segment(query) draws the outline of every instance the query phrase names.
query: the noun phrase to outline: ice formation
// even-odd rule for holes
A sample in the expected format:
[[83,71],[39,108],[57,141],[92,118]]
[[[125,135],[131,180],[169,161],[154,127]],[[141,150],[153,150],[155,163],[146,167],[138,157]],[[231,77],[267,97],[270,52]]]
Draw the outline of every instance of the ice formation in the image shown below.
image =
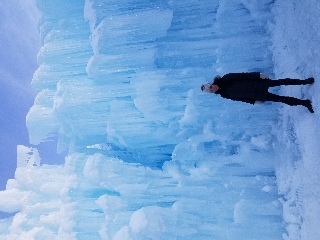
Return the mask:
[[0,193],[0,211],[16,213],[13,217],[1,220],[1,236],[10,239],[234,239],[280,239],[285,230],[282,221],[282,208],[275,183],[274,162],[277,158],[273,149],[274,139],[272,131],[277,119],[275,106],[270,104],[264,107],[229,101],[200,91],[201,84],[212,79],[215,74],[224,74],[230,72],[259,71],[273,75],[268,28],[272,0],[255,1],[239,0],[170,1],[166,0],[110,0],[62,1],[38,0],[37,4],[40,11],[39,29],[44,44],[38,56],[40,67],[35,73],[32,83],[38,94],[27,116],[30,144],[35,145],[56,137],[58,152],[68,151],[64,166],[40,164],[36,150],[21,147],[18,161],[25,163],[18,166],[14,180],[8,181],[7,190]]

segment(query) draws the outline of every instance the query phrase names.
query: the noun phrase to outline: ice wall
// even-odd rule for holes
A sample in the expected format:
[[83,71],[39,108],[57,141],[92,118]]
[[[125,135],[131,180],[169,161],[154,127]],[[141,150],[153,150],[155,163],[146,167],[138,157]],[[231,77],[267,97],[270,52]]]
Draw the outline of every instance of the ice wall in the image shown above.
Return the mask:
[[[238,103],[201,93],[199,87],[203,82],[210,81],[215,74],[222,74],[232,71],[260,71],[272,74],[266,27],[270,14],[270,0],[256,2],[240,0],[226,1],[200,1],[130,0],[120,1],[90,0],[80,3],[76,0],[62,1],[38,0],[38,6],[42,14],[39,24],[44,45],[38,56],[40,66],[35,75],[32,83],[38,94],[34,106],[30,109],[27,120],[31,144],[35,145],[54,137],[58,138],[58,152],[68,150],[65,166],[31,165],[18,168],[15,180],[9,181],[0,201],[1,211],[18,212],[13,218],[2,220],[2,235],[11,238],[29,236],[40,239],[139,239],[280,239],[283,232],[281,209],[275,184],[273,140],[272,127],[276,119],[274,106],[254,106]],[[16,194],[16,208],[6,209],[3,203]]]

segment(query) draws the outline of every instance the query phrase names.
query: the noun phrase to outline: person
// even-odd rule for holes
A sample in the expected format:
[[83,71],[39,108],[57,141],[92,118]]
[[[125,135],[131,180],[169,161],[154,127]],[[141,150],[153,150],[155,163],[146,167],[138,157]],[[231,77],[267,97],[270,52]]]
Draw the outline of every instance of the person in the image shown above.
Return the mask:
[[297,79],[283,78],[285,79],[272,80],[265,74],[257,72],[253,72],[249,73],[231,73],[227,74],[222,77],[217,75],[212,83],[203,84],[201,87],[201,91],[218,94],[222,97],[236,101],[240,101],[248,103],[253,104],[260,102],[270,101],[275,102],[281,102],[291,106],[296,106],[300,105],[306,107],[312,114],[314,111],[312,105],[311,100],[308,99],[304,100],[292,97],[286,96],[282,96],[271,93],[267,90],[271,87],[274,87],[284,85],[299,85],[314,84],[314,78],[308,78],[304,80]]

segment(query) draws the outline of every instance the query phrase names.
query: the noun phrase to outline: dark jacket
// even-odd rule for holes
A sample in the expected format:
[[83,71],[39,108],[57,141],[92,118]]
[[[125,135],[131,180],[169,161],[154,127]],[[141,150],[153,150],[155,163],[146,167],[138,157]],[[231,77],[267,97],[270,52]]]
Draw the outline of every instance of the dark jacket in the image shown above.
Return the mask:
[[268,91],[268,79],[260,79],[260,72],[255,72],[251,73],[230,73],[225,75],[221,78],[214,81],[214,84],[219,85],[219,90],[215,93],[221,95],[221,97],[229,99],[236,101],[242,101],[248,103],[253,104],[257,101],[265,101]]

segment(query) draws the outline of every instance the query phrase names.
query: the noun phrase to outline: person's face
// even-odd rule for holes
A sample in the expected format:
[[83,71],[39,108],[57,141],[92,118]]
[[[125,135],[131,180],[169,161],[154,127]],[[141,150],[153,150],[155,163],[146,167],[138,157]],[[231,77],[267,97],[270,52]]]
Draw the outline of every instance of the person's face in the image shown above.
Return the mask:
[[210,91],[211,93],[215,93],[219,88],[216,84],[212,84],[210,87]]

